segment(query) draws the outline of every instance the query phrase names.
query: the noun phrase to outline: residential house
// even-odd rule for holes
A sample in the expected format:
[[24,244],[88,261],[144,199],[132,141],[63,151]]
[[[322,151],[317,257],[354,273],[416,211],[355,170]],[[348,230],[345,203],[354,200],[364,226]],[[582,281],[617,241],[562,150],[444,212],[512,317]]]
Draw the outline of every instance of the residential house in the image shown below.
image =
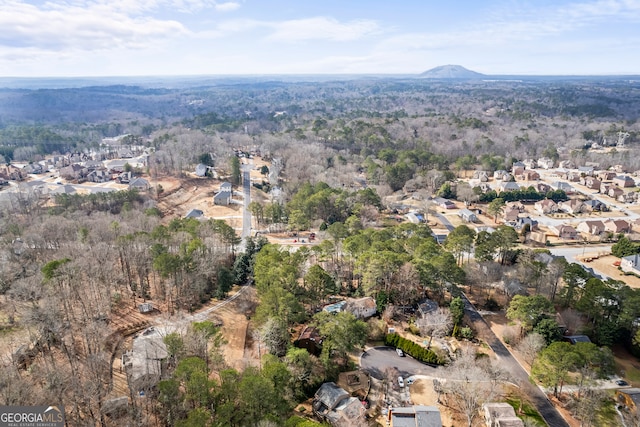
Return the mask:
[[581,177],[581,174],[577,171],[568,171],[561,175],[561,178],[566,180],[570,182],[579,182]]
[[579,232],[590,235],[597,236],[601,235],[605,230],[605,224],[600,220],[588,220],[580,222],[576,228]]
[[110,181],[111,179],[111,175],[104,169],[94,169],[87,174],[86,179],[91,182],[97,183],[101,183]]
[[301,331],[299,338],[293,342],[294,346],[300,348],[304,348],[311,354],[318,356],[321,354],[322,348],[323,339],[316,328],[311,326],[307,326]]
[[453,209],[457,206],[454,205],[456,204],[451,201],[447,199],[439,197],[437,197],[432,200],[438,205],[438,206],[444,209]]
[[216,205],[221,205],[225,206],[230,204],[231,202],[231,192],[225,192],[220,192],[215,195],[214,194],[213,203]]
[[638,195],[639,193],[632,191],[630,192],[624,193],[617,197],[617,201],[624,203],[635,203],[638,199]]
[[577,168],[580,175],[592,176],[594,173],[594,167],[592,166],[581,166]]
[[202,210],[198,209],[191,209],[185,216],[185,218],[199,219],[203,219],[204,217],[204,213]]
[[622,271],[630,273],[640,274],[640,254],[634,254],[621,258],[620,267]]
[[208,168],[207,165],[203,164],[198,164],[195,169],[195,174],[200,177],[202,177],[206,176]]
[[525,165],[519,162],[517,162],[513,164],[511,171],[511,173],[513,176],[517,176],[523,174],[525,170]]
[[27,177],[27,172],[16,166],[11,164],[9,165],[5,165],[0,167],[0,177],[5,179],[9,181],[21,181]]
[[534,189],[540,193],[545,194],[551,190],[552,190],[551,186],[543,182],[537,182],[533,184]]
[[140,177],[133,179],[129,184],[129,189],[135,189],[141,191],[145,191],[149,190],[150,186],[149,182],[145,179]]
[[625,173],[626,172],[626,168],[623,165],[617,164],[609,168],[610,170],[619,174]]
[[619,220],[610,219],[604,222],[605,230],[612,233],[616,234],[625,233],[631,233],[631,225],[628,221],[617,219]]
[[537,163],[539,168],[546,169],[546,170],[551,169],[553,168],[555,163],[554,160],[546,157],[545,157],[538,159]]
[[537,163],[535,159],[526,159],[522,161],[522,164],[524,164],[525,168],[530,169],[534,169],[537,167]]
[[558,211],[558,206],[553,200],[549,199],[545,199],[535,203],[534,206],[535,210],[541,214],[546,215],[554,213]]
[[61,168],[59,171],[59,176],[67,180],[75,180],[79,179],[83,177],[88,173],[87,169],[79,164],[75,163],[65,167]]
[[578,232],[573,226],[567,225],[561,224],[563,225],[554,225],[549,227],[550,231],[551,231],[558,237],[562,239],[571,240],[575,240],[578,236]]
[[622,188],[626,188],[635,187],[635,183],[634,179],[627,175],[619,175],[612,179],[613,184],[614,184]]
[[45,169],[41,164],[37,163],[31,163],[26,165],[23,169],[27,174],[41,174],[45,172]]
[[477,217],[476,213],[468,209],[463,209],[458,212],[458,215],[466,222],[474,222],[478,221],[478,217]]
[[617,199],[624,194],[624,190],[622,190],[622,188],[612,185],[607,187],[609,188],[608,189],[606,193],[609,197],[616,199]]
[[517,175],[517,179],[525,181],[535,181],[540,180],[540,174],[537,172],[533,170],[524,170],[521,174]]
[[323,384],[315,394],[312,404],[313,412],[321,419],[326,421],[335,427],[358,427],[366,423],[364,406],[360,400],[351,396],[347,391],[339,387],[333,382],[329,382]]
[[607,209],[606,205],[598,200],[594,199],[592,199],[583,202],[585,207],[586,212],[595,212],[606,211]]
[[547,242],[547,234],[541,231],[535,231],[537,232],[532,232],[528,234],[528,239],[534,242],[542,244],[546,244]]
[[387,422],[390,427],[442,427],[442,424],[440,412],[438,408],[434,406],[414,405],[415,406],[401,407],[393,407],[389,409],[387,416],[388,417]]
[[493,178],[496,180],[500,180],[501,181],[505,179],[503,177],[511,175],[505,170],[495,170],[493,174]]
[[515,228],[517,229],[521,229],[528,225],[530,231],[535,231],[538,227],[538,221],[534,220],[531,218],[527,216],[528,217],[518,217],[515,223]]
[[566,169],[575,169],[576,167],[575,163],[573,161],[569,160],[564,160],[559,162],[559,168]]
[[524,427],[524,424],[522,420],[516,416],[514,408],[510,404],[506,403],[493,402],[483,404],[483,414],[487,427]]
[[487,171],[477,170],[473,172],[473,179],[475,179],[481,182],[487,182],[489,178],[489,174]]
[[125,171],[125,165],[131,163],[127,160],[119,159],[115,159],[113,160],[109,160],[104,162],[104,164],[108,171],[115,174],[121,173]]
[[164,373],[165,369],[164,362],[168,356],[166,346],[163,340],[163,335],[158,332],[155,328],[150,327],[134,338],[131,351],[127,352],[122,355],[122,364],[126,370],[130,388],[137,394],[145,395],[152,389],[153,389]]
[[345,311],[349,312],[359,319],[368,318],[376,314],[377,310],[376,302],[373,297],[362,297],[364,298],[352,299],[348,299],[343,309]]
[[219,191],[222,192],[232,192],[232,184],[228,182],[224,182],[222,183],[221,183]]
[[571,194],[575,193],[575,191],[574,187],[569,184],[569,183],[561,181],[558,181],[554,182],[550,185],[553,190],[561,190],[565,192],[567,194]]
[[577,199],[570,199],[570,200],[559,202],[558,205],[559,208],[570,214],[577,214],[583,212],[583,202]]
[[588,177],[581,178],[581,184],[585,186],[590,189],[599,191],[602,184],[600,180],[595,177],[591,176],[586,176]]
[[597,178],[603,181],[610,181],[614,179],[617,175],[618,174],[614,171],[601,171],[596,174]]
[[640,388],[628,388],[626,389],[622,389],[616,390],[616,400],[619,405],[626,407],[629,411],[633,413],[637,413],[640,406]]
[[120,184],[129,184],[134,178],[134,174],[130,171],[126,172],[123,172],[118,175],[117,179]]
[[518,219],[520,212],[520,211],[517,207],[513,206],[506,206],[503,213],[503,218],[506,223],[511,223],[515,224],[515,223]]
[[503,192],[514,191],[520,190],[520,186],[515,182],[511,181],[505,181],[507,182],[502,182],[498,187],[499,192]]

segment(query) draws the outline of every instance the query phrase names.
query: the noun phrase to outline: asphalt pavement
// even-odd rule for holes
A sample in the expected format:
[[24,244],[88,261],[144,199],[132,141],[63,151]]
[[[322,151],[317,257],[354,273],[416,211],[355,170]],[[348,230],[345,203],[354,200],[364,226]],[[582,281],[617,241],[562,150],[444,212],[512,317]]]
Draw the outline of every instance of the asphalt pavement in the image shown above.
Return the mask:
[[360,362],[360,366],[371,375],[375,378],[380,380],[385,377],[384,371],[389,368],[396,368],[404,378],[414,375],[424,375],[435,376],[437,372],[437,368],[426,365],[416,360],[409,356],[400,357],[392,347],[381,346],[368,349],[361,355]]
[[462,296],[465,303],[465,310],[474,323],[474,325],[479,334],[483,336],[488,344],[494,352],[499,360],[501,367],[511,374],[513,381],[524,391],[545,421],[550,427],[569,427],[569,425],[555,408],[541,389],[529,382],[529,375],[494,333],[481,315],[463,294]]

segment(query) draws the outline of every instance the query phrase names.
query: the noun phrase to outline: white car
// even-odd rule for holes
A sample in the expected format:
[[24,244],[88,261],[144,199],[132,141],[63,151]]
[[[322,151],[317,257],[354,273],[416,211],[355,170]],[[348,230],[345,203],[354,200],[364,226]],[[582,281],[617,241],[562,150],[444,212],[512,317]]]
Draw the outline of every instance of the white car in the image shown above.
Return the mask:
[[396,349],[396,353],[399,355],[397,356],[404,357],[404,353],[401,349],[397,348]]
[[404,388],[405,385],[404,380],[402,376],[399,376],[398,379],[398,384],[400,388]]

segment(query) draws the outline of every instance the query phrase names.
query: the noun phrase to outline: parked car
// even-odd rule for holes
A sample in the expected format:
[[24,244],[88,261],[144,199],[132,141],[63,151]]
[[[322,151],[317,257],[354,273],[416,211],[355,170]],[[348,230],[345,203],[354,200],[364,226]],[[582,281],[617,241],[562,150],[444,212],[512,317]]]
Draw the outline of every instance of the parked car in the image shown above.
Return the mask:
[[404,357],[404,353],[401,349],[397,348],[396,349],[396,353],[399,355],[397,356]]
[[398,379],[398,384],[400,388],[403,388],[405,385],[404,380],[402,376],[399,376]]
[[621,386],[627,386],[628,384],[629,383],[624,380],[617,380],[616,383],[616,385]]

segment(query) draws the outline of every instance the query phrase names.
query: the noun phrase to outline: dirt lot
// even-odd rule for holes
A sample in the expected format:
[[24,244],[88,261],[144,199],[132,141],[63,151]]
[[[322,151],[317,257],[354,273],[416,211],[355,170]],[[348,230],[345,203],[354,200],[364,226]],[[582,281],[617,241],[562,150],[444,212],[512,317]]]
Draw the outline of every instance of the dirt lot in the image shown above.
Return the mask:
[[[614,279],[624,281],[630,288],[640,288],[640,278],[632,275],[626,275],[613,263],[621,260],[613,255],[601,256],[593,259],[592,254],[586,253],[584,258],[580,259],[585,259],[586,265]],[[591,259],[591,261],[586,262],[586,259]]]

